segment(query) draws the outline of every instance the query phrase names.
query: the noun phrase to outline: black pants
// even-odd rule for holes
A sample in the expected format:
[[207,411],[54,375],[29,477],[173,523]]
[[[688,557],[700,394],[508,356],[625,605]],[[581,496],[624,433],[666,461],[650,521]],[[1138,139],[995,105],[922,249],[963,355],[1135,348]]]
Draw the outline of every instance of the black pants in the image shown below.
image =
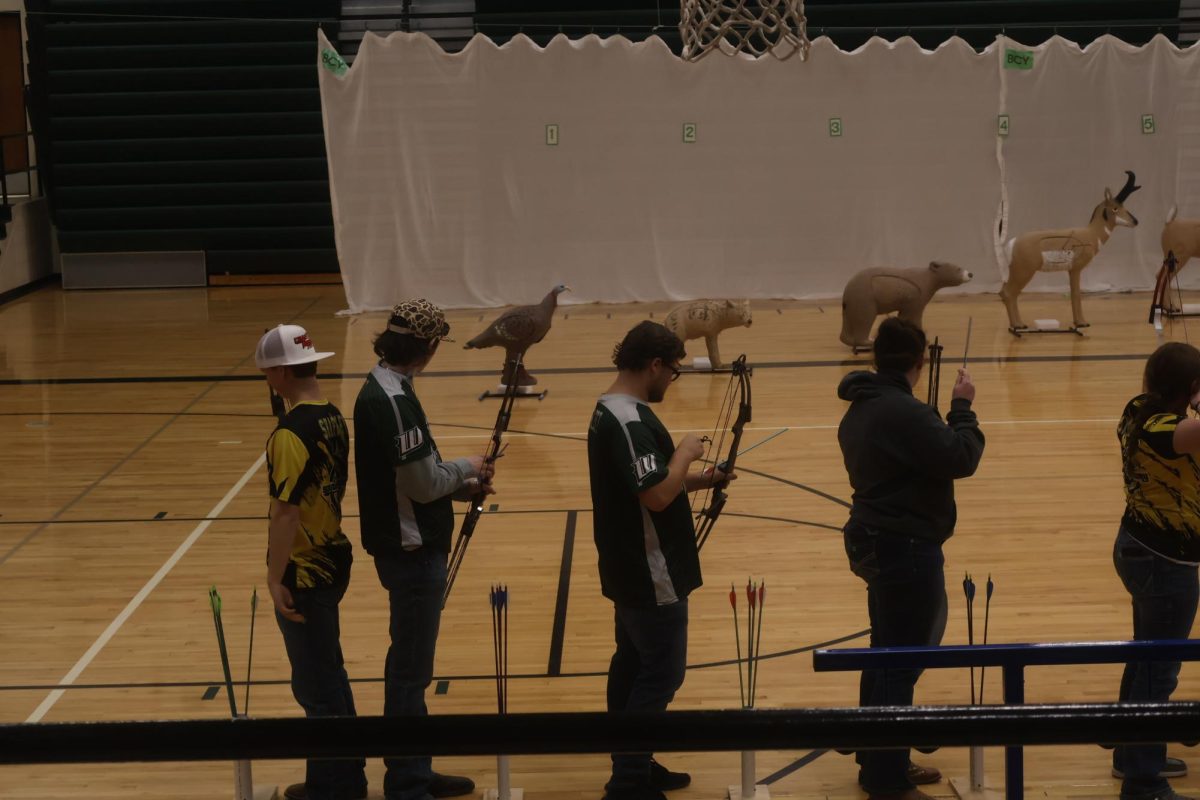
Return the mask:
[[[607,707],[609,712],[634,711],[664,711],[683,682],[686,668],[688,609],[687,599],[672,604],[648,608],[615,606],[616,651],[610,663],[607,687]],[[651,753],[622,753],[612,755],[613,771],[606,790],[615,791],[648,786]]]
[[[1145,548],[1122,528],[1115,542],[1113,558],[1117,572],[1132,598],[1134,640],[1188,639],[1195,618],[1200,590],[1197,567],[1170,561]],[[1159,744],[1116,747],[1113,763],[1125,773],[1121,791],[1122,798],[1154,797],[1168,789],[1168,781],[1158,776],[1166,762],[1166,744]],[[1120,687],[1119,702],[1167,702],[1176,687],[1181,663],[1134,661],[1126,664]]]
[[[305,619],[304,623],[293,622],[276,613],[276,619],[281,631],[292,670],[291,685],[294,697],[309,717],[338,716],[355,716],[356,711],[340,645],[339,605],[348,585],[350,571],[348,567],[340,582],[332,587],[293,590],[294,607]],[[362,758],[336,760],[307,760],[305,782],[310,800],[335,800],[360,794],[367,785]]]
[[[940,644],[946,626],[947,606],[944,577],[944,559],[940,543],[908,537],[870,528],[852,521],[844,527],[844,542],[851,570],[867,584],[868,608],[871,625],[870,647],[929,646]],[[906,775],[910,757],[909,749],[860,751],[857,755],[862,786],[871,794],[888,794],[902,792],[913,787]],[[864,670],[860,680],[860,706],[910,706],[921,670],[891,669],[887,670]]]
[[[389,593],[391,645],[386,655],[384,716],[404,715],[427,716],[425,692],[432,680],[436,645],[447,576],[447,554],[427,547],[375,558],[376,571],[383,586]],[[386,769],[384,787],[386,800],[423,800],[429,796],[428,791],[433,772],[431,757],[385,758]]]

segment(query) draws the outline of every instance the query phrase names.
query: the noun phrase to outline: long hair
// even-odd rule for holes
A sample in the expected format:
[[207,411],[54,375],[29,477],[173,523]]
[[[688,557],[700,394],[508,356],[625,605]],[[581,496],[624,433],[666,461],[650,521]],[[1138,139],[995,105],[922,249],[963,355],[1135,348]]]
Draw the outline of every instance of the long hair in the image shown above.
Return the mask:
[[1189,344],[1177,342],[1169,342],[1159,347],[1148,359],[1145,366],[1143,380],[1144,399],[1134,418],[1129,433],[1125,438],[1123,458],[1127,470],[1131,465],[1146,422],[1154,415],[1167,413],[1187,403],[1200,387],[1200,350]]

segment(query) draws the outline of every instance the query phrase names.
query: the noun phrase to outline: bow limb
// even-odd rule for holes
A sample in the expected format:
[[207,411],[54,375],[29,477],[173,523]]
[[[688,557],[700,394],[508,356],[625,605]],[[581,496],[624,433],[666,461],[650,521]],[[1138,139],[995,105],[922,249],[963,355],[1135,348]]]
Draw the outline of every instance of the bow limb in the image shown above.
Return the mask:
[[[483,512],[484,502],[487,493],[481,480],[479,491],[472,495],[449,560],[446,585],[443,600],[443,609],[447,602],[474,531]],[[507,430],[518,390],[517,375],[524,356],[523,352],[518,354],[510,364],[506,364],[505,372],[509,375],[511,383],[505,385],[505,390],[484,457],[485,464],[493,464],[504,450],[503,435]]]
[[[744,353],[733,363],[731,380],[736,381],[739,391],[738,414],[730,428],[730,447],[726,458],[714,466],[714,470],[718,470],[726,476],[734,470],[745,425],[752,419],[752,398],[748,367]],[[709,501],[697,515],[696,532],[697,551],[702,549],[716,523],[728,499],[727,489],[729,481],[727,476],[712,484]]]

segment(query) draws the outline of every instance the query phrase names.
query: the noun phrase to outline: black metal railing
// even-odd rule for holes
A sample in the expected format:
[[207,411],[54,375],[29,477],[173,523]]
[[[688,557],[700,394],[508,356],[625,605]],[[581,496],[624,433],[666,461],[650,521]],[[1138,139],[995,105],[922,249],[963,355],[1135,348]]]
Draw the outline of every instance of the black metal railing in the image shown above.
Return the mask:
[[674,752],[922,747],[1119,744],[1158,742],[1193,742],[1200,737],[1200,702],[1155,704],[1057,704],[1006,706],[948,706],[706,711],[612,714],[600,712],[386,717],[255,719],[149,722],[45,723],[0,725],[0,764],[30,764],[156,761],[194,761],[512,754],[561,754],[651,751]]

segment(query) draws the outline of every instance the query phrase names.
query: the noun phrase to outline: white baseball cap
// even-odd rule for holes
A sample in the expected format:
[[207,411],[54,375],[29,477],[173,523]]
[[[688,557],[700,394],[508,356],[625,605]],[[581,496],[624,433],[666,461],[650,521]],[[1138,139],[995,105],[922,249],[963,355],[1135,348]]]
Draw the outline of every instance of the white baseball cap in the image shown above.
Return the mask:
[[255,359],[256,366],[261,369],[280,366],[297,365],[317,361],[332,356],[334,352],[317,352],[306,330],[301,325],[281,324],[266,332],[260,339],[256,348]]

